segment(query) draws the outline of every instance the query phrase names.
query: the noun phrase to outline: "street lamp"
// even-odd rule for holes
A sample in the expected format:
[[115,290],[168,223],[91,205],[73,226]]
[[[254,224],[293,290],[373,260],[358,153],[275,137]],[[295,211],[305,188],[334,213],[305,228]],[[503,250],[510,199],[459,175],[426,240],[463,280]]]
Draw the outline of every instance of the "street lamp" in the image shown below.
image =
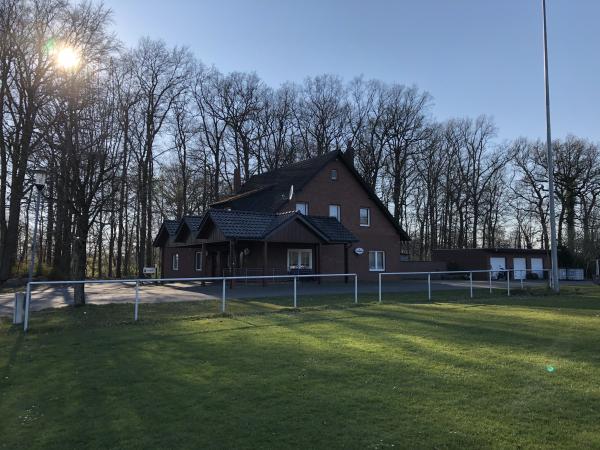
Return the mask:
[[37,233],[42,192],[45,186],[46,176],[46,171],[43,169],[37,169],[33,171],[33,184],[37,190],[37,194],[35,214],[34,228],[31,246],[31,251],[28,278],[26,302],[25,309],[26,307],[24,326],[24,330],[27,331],[28,327],[28,321],[31,292],[31,284],[33,276],[36,249],[37,237]]
[[558,258],[556,231],[555,198],[554,189],[554,162],[551,141],[550,103],[549,94],[548,58],[547,43],[546,4],[546,0],[542,0],[543,20],[544,67],[546,110],[547,142],[547,158],[549,201],[549,215],[551,238],[551,254],[552,270],[551,272],[552,286],[555,292],[560,292],[559,281]]

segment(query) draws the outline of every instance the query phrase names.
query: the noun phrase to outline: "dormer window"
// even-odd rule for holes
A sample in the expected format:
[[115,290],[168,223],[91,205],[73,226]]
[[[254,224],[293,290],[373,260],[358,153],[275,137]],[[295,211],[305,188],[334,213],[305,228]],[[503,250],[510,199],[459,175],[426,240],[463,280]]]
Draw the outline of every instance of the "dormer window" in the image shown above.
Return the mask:
[[337,169],[332,169],[330,172],[330,179],[333,181],[337,181],[338,177],[338,174]]

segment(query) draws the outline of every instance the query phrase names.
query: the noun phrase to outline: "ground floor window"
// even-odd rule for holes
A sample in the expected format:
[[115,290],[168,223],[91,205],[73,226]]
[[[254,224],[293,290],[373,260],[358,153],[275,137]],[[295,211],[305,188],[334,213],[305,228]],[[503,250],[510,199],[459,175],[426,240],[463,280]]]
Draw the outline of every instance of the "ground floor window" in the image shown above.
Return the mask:
[[288,249],[287,259],[288,265],[288,270],[308,269],[312,269],[313,264],[312,257],[312,249]]
[[385,251],[369,251],[369,271],[385,271]]
[[201,271],[202,269],[202,252],[200,251],[196,251],[195,254],[195,270],[197,271]]
[[176,253],[172,255],[172,270],[179,270],[179,255],[180,254]]

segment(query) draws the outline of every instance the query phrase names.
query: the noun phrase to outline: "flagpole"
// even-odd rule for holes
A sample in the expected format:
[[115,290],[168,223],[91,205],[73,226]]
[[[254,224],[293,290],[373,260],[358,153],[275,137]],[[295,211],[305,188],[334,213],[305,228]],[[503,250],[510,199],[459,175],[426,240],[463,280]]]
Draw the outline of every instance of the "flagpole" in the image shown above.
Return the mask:
[[545,92],[546,106],[547,149],[548,182],[549,196],[549,215],[551,239],[551,262],[552,266],[551,277],[553,290],[558,293],[560,291],[559,280],[558,259],[556,229],[555,201],[554,184],[554,160],[552,148],[551,133],[550,107],[549,88],[548,62],[547,39],[546,6],[546,0],[542,0],[543,18],[544,63]]

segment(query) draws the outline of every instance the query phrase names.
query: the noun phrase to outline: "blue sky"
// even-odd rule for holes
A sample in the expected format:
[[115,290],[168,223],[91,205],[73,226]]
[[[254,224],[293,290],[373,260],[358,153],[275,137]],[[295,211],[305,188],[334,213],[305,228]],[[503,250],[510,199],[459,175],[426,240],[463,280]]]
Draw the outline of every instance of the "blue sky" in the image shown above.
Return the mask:
[[[187,45],[204,64],[214,65],[222,71],[254,71],[273,88],[286,81],[302,81],[306,76],[327,73],[337,74],[348,80],[357,75],[410,85],[415,84],[434,96],[433,114],[439,119],[486,114],[493,116],[498,126],[500,140],[521,136],[545,138],[541,0],[320,0],[214,0],[210,1],[156,0],[108,0],[103,3],[114,11],[114,29],[126,45],[134,45],[142,35],[161,39],[172,45]],[[549,53],[553,138],[571,133],[600,142],[600,0],[548,0]]]

